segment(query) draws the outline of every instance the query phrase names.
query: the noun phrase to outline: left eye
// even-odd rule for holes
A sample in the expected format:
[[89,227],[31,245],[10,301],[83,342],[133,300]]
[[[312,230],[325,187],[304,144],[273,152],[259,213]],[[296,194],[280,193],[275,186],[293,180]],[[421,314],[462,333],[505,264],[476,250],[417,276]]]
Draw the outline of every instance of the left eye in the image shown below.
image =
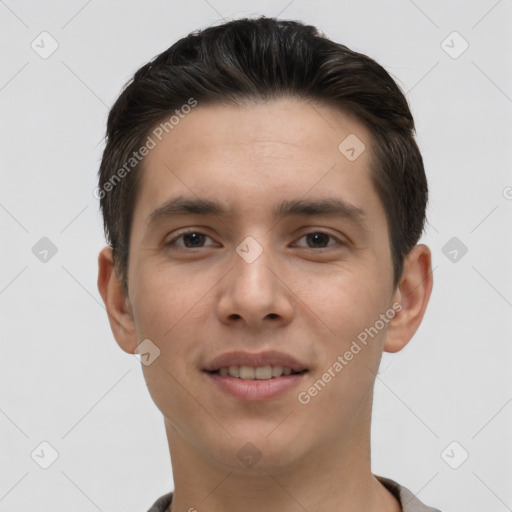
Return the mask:
[[[316,247],[309,246],[309,248],[318,248],[318,244],[320,247],[319,248],[329,247],[328,243],[329,239],[339,242],[339,240],[327,233],[318,231],[320,232],[311,232],[306,234],[301,237],[301,239],[306,238],[306,243],[310,243],[315,245]],[[329,244],[334,246],[335,244]]]

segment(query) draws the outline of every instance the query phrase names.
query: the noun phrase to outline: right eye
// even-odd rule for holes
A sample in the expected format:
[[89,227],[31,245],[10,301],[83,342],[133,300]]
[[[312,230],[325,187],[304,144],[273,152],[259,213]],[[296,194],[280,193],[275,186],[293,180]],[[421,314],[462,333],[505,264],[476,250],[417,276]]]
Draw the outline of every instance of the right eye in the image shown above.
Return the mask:
[[[190,231],[183,232],[165,244],[167,246],[175,246],[186,249],[202,248],[204,242],[206,238],[211,239],[209,236],[202,233],[196,230],[188,230]],[[175,243],[179,240],[183,240],[183,244],[179,244]]]

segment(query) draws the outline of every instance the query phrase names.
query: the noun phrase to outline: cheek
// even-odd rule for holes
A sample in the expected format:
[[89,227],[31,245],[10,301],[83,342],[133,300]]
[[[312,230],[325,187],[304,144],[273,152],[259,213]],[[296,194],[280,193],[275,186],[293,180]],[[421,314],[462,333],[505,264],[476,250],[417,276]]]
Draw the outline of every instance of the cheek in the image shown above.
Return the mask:
[[388,284],[378,277],[377,273],[372,266],[357,265],[331,266],[331,267],[302,283],[299,275],[295,280],[295,288],[301,303],[305,304],[318,320],[319,324],[326,328],[325,332],[332,343],[341,347],[348,343],[364,329],[375,323],[381,313],[385,312],[388,306],[390,290]]
[[202,335],[201,327],[214,307],[212,289],[217,281],[214,276],[209,278],[203,273],[186,271],[177,266],[147,265],[138,269],[136,286],[134,286],[134,317],[138,340],[150,339],[160,351],[156,366],[166,368],[153,370],[151,366],[143,367],[149,387],[154,379],[160,379],[158,374],[167,371],[167,379],[160,383],[162,388],[174,388],[183,382],[189,381],[198,370],[194,363],[200,359]]
[[197,405],[191,398],[191,390],[188,384],[197,370],[191,362],[198,358],[193,356],[198,349],[198,335],[199,315],[204,314],[204,305],[209,297],[204,297],[206,291],[198,286],[198,278],[170,268],[165,270],[157,267],[151,268],[138,268],[137,281],[133,288],[135,297],[133,307],[138,340],[150,339],[160,351],[158,357],[149,365],[142,365],[145,382],[153,401],[169,422],[178,428],[183,417],[194,417],[198,414]]
[[318,340],[323,349],[322,364],[318,367],[314,377],[302,389],[301,404],[308,402],[303,408],[313,418],[321,416],[329,409],[333,421],[325,436],[335,439],[339,434],[339,425],[356,416],[363,403],[367,405],[379,366],[386,330],[388,324],[381,320],[381,314],[387,314],[389,300],[386,283],[376,281],[372,282],[360,273],[346,273],[325,283],[314,297],[310,296],[310,305],[313,310],[318,312],[323,322],[328,325],[332,332],[328,336]]
[[334,403],[339,404],[338,412],[340,421],[345,417],[351,417],[372,387],[379,365],[388,323],[381,321],[381,314],[387,313],[389,300],[387,283],[377,279],[370,272],[364,272],[360,267],[352,272],[339,272],[336,278],[332,277],[337,274],[332,273],[330,279],[322,282],[322,286],[316,290],[314,297],[310,294],[310,306],[329,328],[328,335],[318,340],[322,345],[322,363],[318,369],[316,378],[321,380],[316,387],[319,391],[313,388],[312,393],[318,392],[314,407],[319,407],[318,411]]
[[187,327],[197,321],[204,310],[204,304],[207,300],[206,293],[210,287],[205,280],[205,276],[198,273],[188,271],[184,273],[182,267],[167,265],[151,265],[139,266],[134,289],[134,310],[136,327],[139,335],[145,337],[159,341],[164,348],[172,343],[173,339]]

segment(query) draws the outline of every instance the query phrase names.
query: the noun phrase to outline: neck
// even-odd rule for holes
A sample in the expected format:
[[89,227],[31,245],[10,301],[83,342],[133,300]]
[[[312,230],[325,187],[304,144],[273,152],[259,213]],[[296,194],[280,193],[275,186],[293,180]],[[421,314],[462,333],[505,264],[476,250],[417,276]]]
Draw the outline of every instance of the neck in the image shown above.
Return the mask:
[[344,436],[338,434],[331,439],[318,440],[309,451],[298,450],[294,453],[284,453],[276,457],[278,464],[259,462],[250,469],[241,470],[238,466],[226,466],[202,452],[186,440],[170,422],[166,420],[166,430],[170,448],[175,489],[171,508],[172,512],[192,511],[227,512],[243,510],[247,512],[273,511],[286,512],[310,511],[321,512],[354,512],[364,510],[370,512],[400,512],[401,508],[396,499],[372,474],[370,464],[370,430],[371,398],[370,402],[364,405]]

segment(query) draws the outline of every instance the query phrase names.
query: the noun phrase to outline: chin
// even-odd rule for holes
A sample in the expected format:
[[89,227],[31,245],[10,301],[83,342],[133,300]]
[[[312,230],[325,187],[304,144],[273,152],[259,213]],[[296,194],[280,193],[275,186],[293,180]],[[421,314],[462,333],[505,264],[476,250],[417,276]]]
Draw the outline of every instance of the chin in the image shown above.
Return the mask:
[[306,439],[299,432],[293,433],[288,429],[277,426],[278,422],[274,421],[270,428],[268,421],[259,426],[251,425],[248,429],[242,425],[236,429],[230,428],[229,431],[233,437],[222,436],[222,439],[216,434],[214,443],[206,442],[204,449],[208,451],[216,464],[225,470],[245,474],[268,476],[268,474],[281,473],[296,466],[299,459],[306,455],[307,450]]

